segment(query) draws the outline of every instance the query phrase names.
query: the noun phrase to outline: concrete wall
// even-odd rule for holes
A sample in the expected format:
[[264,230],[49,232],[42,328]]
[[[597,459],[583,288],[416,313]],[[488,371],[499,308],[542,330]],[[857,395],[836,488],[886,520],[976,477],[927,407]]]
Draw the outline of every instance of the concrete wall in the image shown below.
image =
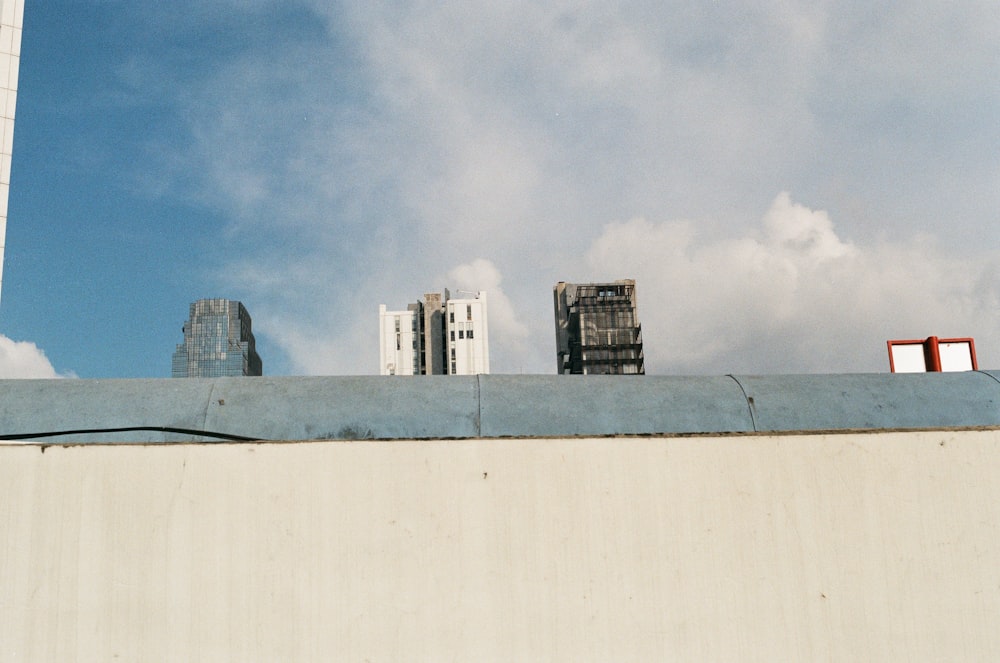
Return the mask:
[[1000,431],[992,430],[674,437],[48,446],[0,445],[0,661],[628,661],[1000,660]]

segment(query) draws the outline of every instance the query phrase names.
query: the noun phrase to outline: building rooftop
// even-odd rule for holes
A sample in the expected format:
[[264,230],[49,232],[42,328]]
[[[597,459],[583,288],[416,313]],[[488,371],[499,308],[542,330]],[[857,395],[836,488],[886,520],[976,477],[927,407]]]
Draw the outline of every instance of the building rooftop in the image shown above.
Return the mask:
[[508,375],[381,377],[294,377],[0,381],[0,437],[54,443],[354,439],[411,439],[700,434],[895,429],[906,430],[1000,426],[1000,371],[974,371],[958,373],[793,375],[684,377],[680,376],[602,376]]

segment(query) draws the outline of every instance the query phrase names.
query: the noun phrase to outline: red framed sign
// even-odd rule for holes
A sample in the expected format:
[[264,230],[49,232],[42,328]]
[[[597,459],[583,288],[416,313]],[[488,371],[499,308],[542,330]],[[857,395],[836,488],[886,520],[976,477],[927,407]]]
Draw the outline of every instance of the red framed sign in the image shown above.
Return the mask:
[[943,339],[933,336],[921,340],[891,340],[887,342],[891,373],[919,372],[950,372],[978,370],[974,342],[973,338],[951,338]]

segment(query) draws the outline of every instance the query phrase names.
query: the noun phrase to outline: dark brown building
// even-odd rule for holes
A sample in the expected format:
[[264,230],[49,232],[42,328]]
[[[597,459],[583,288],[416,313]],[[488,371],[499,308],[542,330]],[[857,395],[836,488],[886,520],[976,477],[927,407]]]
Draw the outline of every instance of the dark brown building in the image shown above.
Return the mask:
[[635,281],[629,279],[605,283],[576,284],[561,282],[554,286],[554,297],[558,370],[559,374],[645,374],[640,322],[637,315]]

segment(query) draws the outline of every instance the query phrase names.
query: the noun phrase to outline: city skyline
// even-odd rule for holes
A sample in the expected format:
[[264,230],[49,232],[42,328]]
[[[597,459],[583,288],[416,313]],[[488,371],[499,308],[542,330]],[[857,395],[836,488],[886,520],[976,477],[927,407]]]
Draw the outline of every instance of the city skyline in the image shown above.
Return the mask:
[[543,1],[517,11],[479,1],[460,6],[358,5],[322,0],[276,3],[27,0],[24,13],[0,313],[0,376],[163,377],[162,353],[176,343],[176,313],[200,293],[223,293],[251,305],[269,375],[374,374],[373,301],[406,301],[408,286],[489,291],[492,373],[553,373],[550,284],[634,277],[642,286],[646,374],[886,372],[886,338],[975,337],[982,367],[996,366],[1000,344],[1000,186],[1000,90],[993,84],[1000,28],[991,5],[931,3],[904,7],[855,3],[749,5],[732,0],[698,7],[608,2],[565,7]]

